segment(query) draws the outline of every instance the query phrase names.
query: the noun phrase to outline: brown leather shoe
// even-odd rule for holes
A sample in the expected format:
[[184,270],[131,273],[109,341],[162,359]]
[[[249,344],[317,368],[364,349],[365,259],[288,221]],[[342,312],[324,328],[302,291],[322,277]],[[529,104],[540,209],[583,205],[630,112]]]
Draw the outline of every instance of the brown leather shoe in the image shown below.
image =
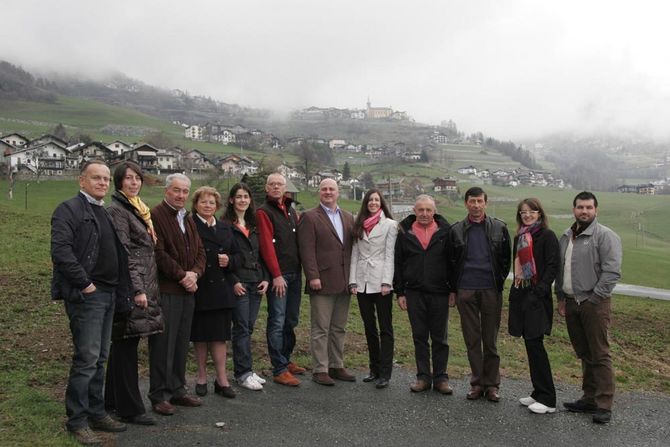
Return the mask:
[[480,386],[474,385],[476,386],[471,386],[471,388],[465,397],[469,400],[476,400],[480,399],[483,395],[483,390]]
[[498,388],[494,387],[488,387],[486,391],[486,398],[488,401],[495,402],[499,402],[500,398],[500,396]]
[[453,394],[453,390],[451,386],[449,384],[447,380],[443,380],[434,384],[433,388],[440,393],[446,395],[451,395]]
[[187,407],[198,407],[202,405],[202,401],[198,398],[193,396],[186,395],[178,397],[174,397],[170,399],[170,403],[174,405],[182,406]]
[[331,378],[343,381],[354,382],[356,381],[356,377],[351,374],[344,368],[329,368],[328,374]]
[[313,381],[318,384],[328,386],[332,386],[335,384],[334,380],[330,377],[328,373],[322,372],[320,373],[313,373],[312,378]]
[[175,410],[175,407],[167,401],[163,401],[158,403],[152,405],[152,407],[154,412],[158,414],[166,416],[170,416],[174,414]]
[[411,391],[416,393],[426,391],[431,389],[431,384],[423,380],[417,380],[416,382],[410,385],[410,389]]
[[287,370],[278,375],[273,377],[273,381],[278,384],[294,387],[299,386],[301,382],[292,373]]
[[292,374],[295,375],[302,375],[306,372],[306,368],[301,367],[291,361],[287,366],[288,371]]

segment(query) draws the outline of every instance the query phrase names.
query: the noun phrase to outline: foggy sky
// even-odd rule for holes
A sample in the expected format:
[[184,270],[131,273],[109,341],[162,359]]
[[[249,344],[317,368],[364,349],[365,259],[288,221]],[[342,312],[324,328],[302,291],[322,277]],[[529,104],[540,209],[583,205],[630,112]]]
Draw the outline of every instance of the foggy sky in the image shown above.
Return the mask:
[[667,1],[542,1],[532,0],[350,1],[293,0],[275,1],[181,1],[3,0],[0,4],[0,57],[29,70],[53,70],[92,76],[114,70],[153,85],[210,96],[225,102],[284,111],[310,106],[363,108],[368,97],[375,106],[388,106],[410,113],[417,121],[433,124],[452,118],[465,133],[480,131],[500,139],[536,137],[559,131],[637,133],[670,139],[670,60],[667,47],[670,37]]

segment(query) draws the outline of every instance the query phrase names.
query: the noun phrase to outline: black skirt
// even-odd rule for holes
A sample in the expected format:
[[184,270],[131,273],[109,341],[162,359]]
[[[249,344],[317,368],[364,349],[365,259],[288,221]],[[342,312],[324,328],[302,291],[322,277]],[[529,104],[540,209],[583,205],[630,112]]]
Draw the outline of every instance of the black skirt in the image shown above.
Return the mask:
[[226,341],[231,340],[231,333],[233,308],[227,308],[225,309],[195,311],[192,324],[190,341],[195,342],[207,342]]

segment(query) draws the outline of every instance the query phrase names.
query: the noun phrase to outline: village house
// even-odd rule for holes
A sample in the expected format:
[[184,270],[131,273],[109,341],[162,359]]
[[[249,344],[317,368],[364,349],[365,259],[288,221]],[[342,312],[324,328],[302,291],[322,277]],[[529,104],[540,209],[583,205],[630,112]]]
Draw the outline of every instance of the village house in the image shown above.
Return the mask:
[[405,185],[404,180],[404,176],[399,178],[389,178],[379,181],[375,182],[375,187],[384,193],[387,198],[399,198],[404,196],[404,187]]
[[617,191],[623,193],[634,193],[644,195],[655,195],[656,191],[655,185],[648,183],[649,184],[627,185],[618,186]]
[[18,133],[11,133],[4,136],[0,137],[0,141],[2,141],[16,148],[19,148],[28,144],[30,140],[24,136]]
[[158,149],[147,143],[141,143],[132,149],[123,153],[119,156],[117,156],[117,161],[130,160],[136,163],[145,171],[153,173],[157,173],[159,169],[158,158]]
[[124,153],[125,152],[132,150],[133,146],[126,143],[120,140],[117,140],[107,145],[108,148],[113,151],[116,155],[120,155]]
[[452,178],[448,177],[446,178],[436,178],[432,180],[433,184],[433,191],[438,193],[451,192],[456,192],[458,188],[457,187],[457,180]]
[[180,172],[181,163],[182,155],[182,151],[175,147],[176,148],[160,149],[159,147],[157,154],[158,174],[163,173],[167,173]]
[[457,172],[460,174],[465,175],[475,175],[477,174],[477,170],[474,166],[470,165],[471,166],[467,166],[459,168],[458,168]]
[[191,125],[185,129],[184,133],[186,139],[202,141],[204,138],[204,134],[205,128],[197,125]]
[[222,172],[228,175],[246,174],[251,175],[255,174],[258,170],[258,163],[245,156],[239,156],[235,154],[229,154],[218,161],[217,166]]
[[71,169],[76,169],[77,165],[76,160],[70,157],[65,145],[50,141],[45,143],[27,146],[27,145],[10,152],[5,152],[5,161],[12,172],[22,173],[22,171],[29,174],[54,176],[52,175],[63,175],[64,171]]
[[104,144],[100,142],[93,142],[86,144],[79,144],[70,149],[70,154],[75,157],[76,157],[79,163],[92,159],[100,159],[106,161],[111,160],[116,154]]
[[215,166],[209,158],[204,154],[198,150],[192,150],[183,155],[182,160],[183,164],[181,168],[190,173],[201,172],[215,169]]
[[346,141],[342,139],[331,139],[328,144],[330,149],[334,150],[338,150],[346,146]]

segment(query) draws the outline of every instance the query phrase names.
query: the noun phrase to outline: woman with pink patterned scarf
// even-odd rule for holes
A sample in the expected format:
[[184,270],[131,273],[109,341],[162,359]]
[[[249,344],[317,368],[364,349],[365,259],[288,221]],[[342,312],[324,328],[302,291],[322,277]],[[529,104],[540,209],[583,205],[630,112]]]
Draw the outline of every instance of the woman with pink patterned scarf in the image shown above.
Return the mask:
[[370,372],[363,382],[374,382],[378,389],[386,388],[391,378],[394,346],[392,319],[392,284],[394,273],[394,249],[397,232],[397,223],[393,219],[382,193],[376,189],[371,189],[365,195],[355,222],[353,234],[354,240],[351,258],[349,290],[357,296],[360,312],[364,325],[369,354],[369,364]]
[[554,413],[556,409],[556,394],[549,360],[543,341],[544,335],[550,335],[553,318],[553,309],[551,289],[559,267],[559,247],[557,238],[553,231],[549,229],[547,216],[539,200],[534,198],[522,199],[517,208],[516,220],[518,228],[513,247],[514,283],[509,294],[509,319],[508,326],[510,335],[524,338],[533,389],[531,396],[519,398],[520,404],[528,407],[531,412],[538,414]]

